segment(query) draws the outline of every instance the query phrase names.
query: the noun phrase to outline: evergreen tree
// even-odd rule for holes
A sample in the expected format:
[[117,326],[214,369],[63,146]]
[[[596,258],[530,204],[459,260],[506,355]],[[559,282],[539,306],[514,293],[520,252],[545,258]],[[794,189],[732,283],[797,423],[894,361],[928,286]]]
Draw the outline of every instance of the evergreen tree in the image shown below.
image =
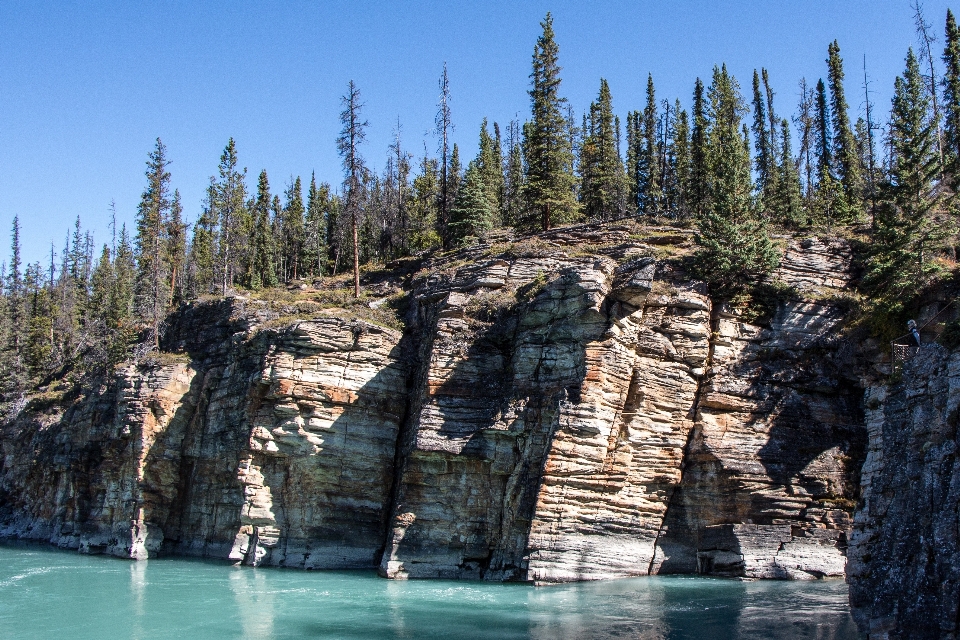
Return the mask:
[[766,68],[762,68],[761,73],[765,94],[767,106],[767,115],[769,122],[769,140],[770,153],[775,163],[780,151],[777,133],[780,120],[775,113],[773,103],[774,94],[770,84],[768,72]]
[[456,201],[461,183],[463,178],[463,168],[460,159],[458,145],[454,142],[451,153],[449,165],[447,169],[447,175],[450,182],[448,188],[448,196],[451,200],[451,210]]
[[9,320],[8,339],[8,355],[5,370],[7,379],[5,387],[12,400],[21,397],[26,387],[27,379],[23,354],[26,341],[26,317],[24,284],[21,271],[21,251],[19,217],[15,215],[12,223],[10,268],[7,281],[7,312]]
[[725,65],[714,70],[712,83],[708,91],[709,113],[712,125],[708,134],[707,163],[710,205],[699,218],[697,240],[699,247],[697,255],[697,267],[702,277],[718,288],[721,293],[731,290],[767,273],[776,265],[777,256],[763,223],[755,214],[752,204],[751,162],[749,148],[749,132],[741,120],[747,111],[736,80],[728,73]]
[[757,190],[761,204],[760,209],[765,210],[774,198],[777,174],[774,153],[771,143],[771,133],[768,129],[767,106],[764,96],[761,91],[760,76],[755,69],[753,75],[753,122],[752,126],[756,147],[755,165],[757,177]]
[[457,198],[451,217],[451,233],[455,244],[463,244],[479,237],[492,226],[494,210],[489,201],[483,180],[483,171],[478,161],[472,161],[468,166],[458,191]]
[[850,122],[843,84],[844,74],[842,60],[839,55],[840,50],[836,40],[828,46],[829,85],[830,85],[833,134],[833,154],[836,165],[836,176],[842,185],[845,204],[854,209],[860,206],[863,191],[862,174],[859,170],[859,162],[856,150],[856,144]]
[[440,95],[438,105],[438,111],[435,119],[436,133],[439,139],[439,149],[440,155],[437,214],[435,220],[437,232],[444,247],[449,243],[448,233],[449,216],[454,200],[450,187],[458,183],[448,175],[450,147],[449,134],[453,128],[450,104],[451,98],[447,68],[444,62],[442,75],[439,81]]
[[304,217],[305,211],[302,196],[302,184],[299,175],[288,186],[284,193],[285,203],[282,213],[281,225],[282,249],[282,263],[284,267],[283,276],[285,280],[296,279],[300,276],[300,256],[303,250],[304,228]]
[[211,292],[215,284],[217,225],[216,213],[210,205],[209,190],[202,214],[193,226],[193,233],[189,248],[188,263],[188,288],[190,296],[196,296]]
[[698,77],[694,88],[690,153],[690,177],[689,198],[692,211],[698,216],[706,212],[709,205],[709,187],[707,161],[707,135],[709,128],[709,124],[703,83]]
[[109,307],[109,311],[107,315],[108,325],[113,329],[113,338],[110,350],[110,361],[113,365],[124,358],[127,345],[134,332],[134,327],[131,321],[133,316],[135,275],[136,271],[133,250],[125,224],[121,228],[116,255],[113,262],[113,276]]
[[327,253],[326,230],[326,216],[330,202],[330,186],[324,182],[318,187],[312,174],[308,192],[305,235],[304,264],[311,274],[320,276],[324,275],[326,270],[325,266]]
[[[149,154],[146,173],[148,184],[142,195],[137,214],[137,264],[136,295],[138,314],[150,328],[154,348],[159,348],[159,326],[166,309],[170,268],[167,252],[171,206],[170,193],[170,174],[167,167],[166,149],[158,137],[154,151]],[[71,270],[76,280],[80,278],[76,247],[78,243],[75,236]]]
[[642,121],[643,117],[641,111],[631,111],[627,113],[626,130],[627,150],[625,163],[626,167],[627,196],[628,206],[631,215],[638,215],[641,211],[642,200],[640,191],[641,177],[641,160],[643,152]]
[[826,90],[823,81],[819,80],[816,87],[816,97],[814,121],[816,140],[815,144],[816,178],[818,184],[822,184],[832,173],[833,160],[831,134],[831,118],[826,95]]
[[509,128],[504,174],[504,198],[502,216],[505,226],[517,226],[525,218],[524,201],[523,195],[525,191],[525,172],[519,124],[515,121],[511,121]]
[[815,184],[814,175],[814,170],[817,165],[814,159],[814,152],[817,145],[817,121],[815,114],[816,92],[809,88],[804,77],[800,82],[800,99],[798,105],[798,113],[795,118],[795,122],[798,128],[798,135],[800,143],[799,156],[800,165],[803,169],[802,173],[804,188],[805,208],[813,201]]
[[960,184],[960,31],[952,13],[948,8],[946,22],[946,39],[943,60],[946,67],[946,71],[943,82],[944,86],[944,150],[946,170],[952,177],[951,182],[955,192]]
[[484,184],[484,192],[492,212],[500,212],[503,202],[504,180],[502,151],[499,136],[499,128],[494,124],[495,129],[498,133],[496,137],[490,137],[487,127],[487,119],[484,118],[481,125],[479,148],[479,154],[476,161]]
[[663,188],[661,177],[662,170],[661,161],[661,151],[657,133],[657,125],[658,119],[654,85],[652,75],[648,75],[646,93],[647,99],[641,122],[640,137],[642,141],[637,170],[637,189],[640,212],[647,215],[655,215],[659,213],[662,206]]
[[[410,247],[411,220],[410,218],[413,193],[409,183],[410,179],[412,155],[404,150],[401,145],[401,129],[398,121],[394,142],[390,146],[395,174],[395,184],[396,192],[394,204],[395,210],[393,236],[392,244],[394,248],[394,253],[400,255],[409,255]],[[499,134],[495,143],[499,146]]]
[[[55,340],[53,318],[56,311],[53,305],[53,292],[51,288],[42,286],[39,263],[28,267],[26,276],[29,305],[25,352],[23,356],[24,365],[31,378],[41,378],[52,369],[52,358]],[[95,347],[99,347],[108,335],[101,326],[96,326]],[[98,368],[103,359],[101,357],[88,363],[91,367]],[[98,285],[96,277],[98,269],[94,269],[94,285]],[[108,248],[106,268],[110,268]],[[92,309],[100,309],[96,305]]]
[[677,186],[676,211],[676,217],[681,220],[689,217],[691,200],[690,192],[691,186],[691,165],[689,117],[685,110],[681,110],[679,100],[677,100],[675,107],[677,111],[676,123],[673,131],[672,142],[674,165],[673,170]]
[[933,260],[939,244],[952,228],[940,214],[941,199],[934,185],[939,172],[935,130],[929,116],[929,98],[916,56],[911,49],[908,53],[904,75],[896,79],[889,133],[893,164],[888,183],[882,188],[882,200],[875,213],[875,235],[864,284],[880,295],[890,314],[894,315],[926,285],[938,269]]
[[440,244],[440,237],[436,230],[435,222],[437,211],[436,204],[439,192],[439,169],[437,160],[429,158],[425,152],[419,164],[419,172],[413,180],[413,196],[411,206],[411,224],[409,245],[411,250],[415,252],[421,251],[436,247]]
[[560,80],[558,60],[559,49],[554,39],[552,16],[548,13],[541,24],[543,32],[536,45],[533,56],[532,86],[529,93],[532,105],[532,119],[524,129],[524,152],[527,171],[524,188],[528,211],[539,213],[541,230],[548,230],[556,223],[572,219],[576,215],[577,207],[573,197],[574,178],[572,170],[572,151],[569,135],[569,125],[562,112],[567,100],[559,95]]
[[245,184],[246,168],[239,170],[235,141],[230,137],[221,157],[218,169],[219,179],[211,178],[211,183],[208,189],[208,200],[212,216],[219,224],[219,248],[220,286],[222,295],[226,295],[227,289],[233,286],[236,275],[240,273],[238,257],[249,235],[243,236],[244,229],[249,226],[246,208],[246,189]]
[[802,206],[800,179],[792,153],[791,138],[788,120],[782,119],[780,125],[780,143],[779,148],[781,155],[777,166],[778,174],[774,201],[772,209],[775,220],[781,224],[796,227],[802,226],[806,223]]
[[814,116],[816,143],[815,151],[817,183],[813,203],[817,211],[823,212],[826,218],[828,232],[834,222],[841,222],[847,219],[849,210],[841,181],[837,178],[834,172],[835,159],[834,148],[834,141],[831,129],[831,110],[827,100],[826,88],[822,80],[819,80],[816,89],[816,98]]
[[617,147],[617,138],[610,91],[606,79],[601,79],[600,91],[597,101],[591,104],[587,121],[584,128],[584,138],[581,146],[580,161],[581,186],[580,196],[587,218],[597,220],[606,220],[618,215],[623,197],[624,171]]
[[258,179],[257,193],[252,208],[252,215],[254,222],[254,229],[251,241],[251,271],[247,279],[250,288],[256,290],[262,287],[272,287],[278,284],[275,262],[277,251],[274,241],[274,234],[271,228],[270,209],[272,200],[267,172],[262,170]]
[[187,226],[182,219],[182,207],[179,191],[175,189],[171,205],[169,219],[167,223],[165,257],[170,269],[170,281],[168,289],[170,293],[168,304],[172,305],[176,300],[182,298],[184,273],[186,262],[186,248]]

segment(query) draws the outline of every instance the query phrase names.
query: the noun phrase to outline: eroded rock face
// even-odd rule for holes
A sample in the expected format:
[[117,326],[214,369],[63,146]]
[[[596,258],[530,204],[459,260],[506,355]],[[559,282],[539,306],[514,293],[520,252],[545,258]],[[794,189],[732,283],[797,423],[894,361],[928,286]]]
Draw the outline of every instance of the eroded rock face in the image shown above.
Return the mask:
[[902,380],[889,388],[877,387],[869,390],[866,401],[869,450],[863,473],[863,504],[856,517],[850,550],[848,577],[851,607],[860,629],[872,639],[913,638],[956,638],[960,629],[960,544],[958,540],[958,512],[960,508],[960,462],[957,457],[960,408],[960,353],[949,353],[939,345],[927,345],[904,367]]
[[843,361],[828,347],[843,314],[828,305],[796,303],[783,306],[766,330],[719,313],[709,380],[701,388],[696,426],[690,442],[684,475],[665,526],[656,565],[658,572],[693,572],[754,577],[803,579],[844,575],[846,541],[864,447],[859,388],[842,374]]
[[[617,268],[604,259],[570,259],[552,254],[533,263],[492,261],[457,271],[448,283],[433,281],[419,294],[424,332],[438,335],[428,352],[420,403],[404,454],[392,535],[380,568],[389,577],[473,577],[551,582],[674,572],[800,579],[842,575],[865,438],[856,378],[849,379],[838,333],[844,310],[827,303],[799,302],[782,306],[768,328],[757,327],[712,306],[703,285],[650,259],[632,260]],[[794,243],[777,276],[797,288],[846,286],[850,251],[816,241]],[[503,315],[478,319],[474,311],[528,285],[535,268],[543,291]],[[560,232],[548,236],[556,246],[571,243],[570,237]],[[807,244],[817,256],[801,257]],[[438,298],[434,313],[424,311]]]
[[[123,369],[115,384],[78,402],[65,415],[44,421],[28,414],[4,431],[4,533],[92,552],[102,552],[139,559],[163,552],[226,558],[240,562],[314,568],[373,567],[379,559],[392,481],[397,434],[405,409],[406,370],[399,358],[400,333],[370,324],[331,317],[299,322],[279,331],[258,332],[200,307],[178,319],[172,339],[202,358]],[[220,329],[206,333],[224,340],[205,351],[195,323],[207,321]]]
[[807,299],[784,304],[761,326],[711,302],[704,285],[683,272],[679,262],[651,258],[665,247],[683,251],[692,241],[688,232],[659,228],[639,242],[628,227],[591,225],[552,231],[535,240],[534,250],[475,248],[435,260],[410,282],[407,328],[404,334],[340,314],[282,323],[254,303],[239,301],[190,305],[171,318],[163,357],[151,367],[129,367],[111,384],[78,400],[64,414],[31,408],[3,429],[0,504],[1,533],[135,558],[172,553],[228,558],[237,562],[311,568],[374,567],[390,578],[437,577],[555,582],[679,572],[774,578],[804,578],[842,574],[864,445],[859,385],[839,333],[844,311],[811,292],[846,287],[850,252],[839,242],[794,241],[777,276]]

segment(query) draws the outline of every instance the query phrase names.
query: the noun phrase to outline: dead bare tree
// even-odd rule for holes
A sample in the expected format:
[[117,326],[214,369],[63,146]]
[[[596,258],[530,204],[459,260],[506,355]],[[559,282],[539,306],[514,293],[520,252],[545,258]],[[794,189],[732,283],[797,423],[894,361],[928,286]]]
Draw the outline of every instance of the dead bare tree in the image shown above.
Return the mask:
[[344,189],[346,196],[345,209],[351,220],[353,247],[354,292],[356,298],[360,298],[358,223],[361,196],[360,191],[363,187],[363,176],[365,172],[362,158],[359,152],[359,146],[365,138],[365,130],[369,123],[359,117],[363,105],[360,101],[360,93],[352,79],[348,85],[348,93],[341,98],[342,110],[340,116],[342,128],[336,144],[341,157],[345,175]]

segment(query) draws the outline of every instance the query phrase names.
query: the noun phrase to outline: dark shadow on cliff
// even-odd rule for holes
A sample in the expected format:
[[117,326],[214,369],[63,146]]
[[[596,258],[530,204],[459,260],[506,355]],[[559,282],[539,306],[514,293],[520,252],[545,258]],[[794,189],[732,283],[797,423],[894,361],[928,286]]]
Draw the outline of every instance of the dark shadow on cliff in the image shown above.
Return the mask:
[[[859,496],[860,470],[864,460],[867,439],[861,402],[863,390],[857,385],[853,349],[829,332],[816,339],[822,320],[812,317],[791,318],[792,337],[781,330],[776,339],[756,345],[756,353],[721,374],[728,380],[745,379],[749,386],[734,391],[755,405],[751,413],[742,414],[744,432],[766,435],[759,448],[744,452],[746,468],[740,469],[715,455],[696,427],[685,451],[683,476],[664,519],[666,533],[658,543],[666,556],[659,573],[714,573],[736,575],[734,556],[740,553],[740,545],[730,527],[736,524],[773,525],[793,521],[798,525],[805,525],[807,508],[825,509],[839,508],[850,514]],[[792,496],[807,503],[795,517],[784,514],[780,496]],[[833,455],[823,460],[824,467],[812,463],[831,449]],[[759,462],[763,474],[750,470],[751,459]]]
[[[862,406],[863,389],[849,380],[842,370],[835,354],[826,349],[814,348],[801,352],[776,352],[765,357],[757,385],[769,385],[773,399],[768,421],[768,440],[759,451],[759,457],[769,477],[777,484],[784,486],[789,494],[793,494],[795,485],[801,487],[815,500],[838,500],[854,503],[859,495],[860,472],[866,453],[867,437]],[[843,473],[843,484],[839,486],[827,484],[815,471],[804,473],[808,465],[824,453],[834,449],[838,450]]]

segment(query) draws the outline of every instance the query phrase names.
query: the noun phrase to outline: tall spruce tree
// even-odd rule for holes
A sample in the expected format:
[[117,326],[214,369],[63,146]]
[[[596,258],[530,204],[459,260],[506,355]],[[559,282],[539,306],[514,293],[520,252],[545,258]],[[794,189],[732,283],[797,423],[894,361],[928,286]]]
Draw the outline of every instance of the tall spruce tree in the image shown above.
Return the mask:
[[526,218],[524,192],[525,194],[525,171],[520,126],[516,121],[511,121],[508,134],[504,173],[504,193],[502,217],[505,225],[513,227],[520,225],[522,220]]
[[284,193],[285,203],[282,214],[281,230],[283,262],[285,268],[284,279],[298,279],[301,274],[300,258],[303,250],[304,232],[304,218],[305,210],[302,195],[302,184],[299,175],[288,186]]
[[681,220],[689,218],[691,201],[690,194],[691,178],[690,129],[688,113],[681,109],[679,100],[677,100],[675,107],[677,111],[676,123],[673,131],[672,142],[674,165],[674,172],[677,186],[676,217]]
[[182,221],[182,209],[181,198],[178,190],[174,190],[169,219],[167,223],[166,240],[166,259],[170,268],[169,295],[168,304],[172,305],[177,301],[182,299],[184,274],[186,262],[186,242],[188,225]]
[[960,30],[952,13],[948,8],[946,20],[945,47],[943,55],[943,59],[946,69],[943,82],[944,86],[944,149],[946,171],[951,175],[950,183],[955,192],[960,186]]
[[649,73],[646,90],[646,104],[642,115],[640,136],[642,143],[637,172],[637,189],[639,201],[639,208],[642,213],[648,215],[656,215],[661,212],[663,193],[661,155],[660,142],[658,138],[658,117],[654,83],[652,77]]
[[16,214],[13,220],[11,238],[11,255],[7,286],[7,311],[9,319],[8,332],[7,359],[5,373],[7,378],[6,389],[9,399],[17,399],[21,397],[26,387],[27,380],[25,362],[23,356],[26,343],[26,333],[25,329],[27,317],[24,284],[21,269],[21,251],[19,218]]
[[835,174],[835,166],[834,141],[832,133],[832,118],[825,85],[821,79],[817,82],[814,112],[814,123],[816,139],[815,153],[816,165],[816,188],[814,196],[815,209],[824,214],[829,231],[834,223],[846,219],[848,208],[842,184]]
[[912,49],[908,52],[904,74],[896,79],[889,134],[893,163],[889,181],[882,189],[882,200],[875,213],[875,233],[864,284],[878,294],[890,314],[894,315],[911,301],[937,271],[933,258],[940,242],[951,231],[949,223],[940,215],[941,198],[934,187],[939,171],[936,135],[929,114],[929,98],[917,58]]
[[839,55],[840,49],[836,40],[828,46],[828,74],[831,98],[831,106],[833,133],[833,156],[836,168],[836,177],[842,185],[844,200],[847,206],[853,209],[858,208],[862,202],[863,185],[856,148],[856,143],[850,123],[843,84],[844,77],[843,62]]
[[623,197],[622,188],[624,183],[623,166],[617,148],[617,137],[610,90],[605,79],[601,79],[598,99],[591,104],[586,122],[583,141],[581,147],[579,170],[581,177],[580,197],[587,217],[594,220],[606,220],[618,215]]
[[187,267],[187,288],[190,296],[197,296],[211,292],[216,284],[215,272],[216,268],[216,247],[218,226],[215,211],[211,205],[209,187],[203,210],[193,227],[193,232],[189,248]]
[[[136,296],[138,313],[145,323],[149,326],[154,347],[159,348],[160,333],[159,328],[166,309],[170,267],[166,250],[171,206],[169,162],[166,157],[166,148],[158,137],[154,150],[149,155],[146,174],[148,184],[142,195],[137,214],[137,234],[136,238],[137,258]],[[74,257],[71,269],[75,279],[79,279],[81,269],[77,266],[78,258]],[[77,249],[78,239],[74,238],[74,255],[78,254]]]
[[425,149],[424,154],[419,163],[418,173],[414,178],[412,186],[413,192],[411,207],[411,224],[409,246],[412,252],[423,251],[440,245],[440,238],[437,229],[436,221],[437,211],[436,204],[439,191],[439,168],[437,160],[429,157]]
[[828,176],[832,176],[833,159],[830,109],[828,104],[825,86],[821,78],[816,85],[814,120],[815,134],[815,167],[817,184],[822,183]]
[[770,147],[770,152],[773,157],[775,163],[780,151],[777,132],[779,127],[780,121],[775,112],[773,104],[774,93],[770,85],[768,70],[762,67],[761,73],[767,107],[767,115],[769,123]]
[[218,168],[219,177],[211,177],[208,189],[208,201],[211,215],[217,222],[219,230],[218,240],[219,282],[222,295],[226,295],[228,289],[233,286],[235,278],[239,271],[239,257],[246,246],[246,237],[244,232],[248,226],[247,222],[245,177],[247,168],[240,169],[235,142],[231,136],[222,154]]
[[[495,123],[496,137],[490,136],[487,125],[487,119],[484,118],[481,125],[479,144],[479,154],[476,160],[478,169],[481,173],[484,188],[484,192],[492,212],[499,212],[502,207],[504,184],[503,159],[499,134],[499,129]],[[491,224],[495,221],[491,220]]]
[[457,193],[457,199],[452,212],[450,227],[454,244],[464,244],[481,236],[484,232],[492,227],[494,215],[494,210],[488,198],[484,183],[484,173],[478,161],[474,160],[469,163]]
[[455,199],[454,192],[457,180],[448,174],[451,148],[450,135],[453,128],[451,112],[451,97],[447,67],[445,62],[439,82],[440,93],[438,105],[438,111],[435,118],[436,132],[439,140],[440,164],[437,212],[435,219],[438,234],[444,247],[449,245],[449,232],[448,228],[450,212]]
[[694,88],[690,153],[690,175],[689,198],[691,209],[695,215],[700,216],[705,212],[709,204],[709,184],[707,162],[707,135],[709,128],[709,123],[703,82],[697,77]]
[[805,222],[802,204],[800,178],[792,152],[790,128],[788,120],[782,119],[780,123],[780,139],[779,150],[781,155],[777,166],[778,176],[776,187],[774,204],[772,208],[775,221],[783,225],[795,227],[804,226]]
[[696,263],[700,274],[722,294],[741,286],[769,272],[777,264],[777,254],[768,236],[764,223],[755,213],[752,201],[751,161],[749,147],[749,133],[742,119],[747,110],[736,80],[724,67],[714,69],[712,84],[708,90],[709,114],[712,125],[708,133],[707,160],[710,204],[698,220]]
[[564,115],[566,100],[559,95],[561,68],[558,63],[559,48],[555,42],[552,17],[549,12],[541,24],[543,31],[536,44],[533,56],[530,94],[532,110],[531,119],[524,128],[524,142],[523,147],[527,172],[524,185],[524,194],[528,211],[539,213],[539,228],[549,230],[554,224],[572,219],[578,213],[574,196],[573,153],[569,133],[569,124]]
[[643,139],[641,134],[642,128],[642,111],[629,111],[626,118],[626,157],[625,162],[628,208],[631,215],[639,215],[641,204],[641,195],[639,190]]
[[752,128],[754,135],[756,152],[755,165],[757,180],[757,188],[760,204],[760,210],[768,210],[776,189],[776,160],[771,143],[771,132],[768,127],[767,104],[761,89],[760,75],[755,68],[753,75],[753,119]]
[[330,186],[326,183],[316,185],[315,175],[311,175],[311,182],[308,190],[304,257],[304,266],[312,275],[323,276],[326,271],[325,265],[327,260],[326,217],[330,204]]
[[254,223],[253,235],[250,241],[252,257],[250,266],[251,270],[248,279],[250,288],[255,290],[265,287],[272,287],[278,284],[275,260],[277,253],[270,218],[271,196],[268,176],[266,170],[262,170],[258,178],[257,192],[252,209],[252,215]]
[[816,132],[818,128],[816,122],[814,106],[816,101],[814,92],[807,84],[806,79],[802,78],[800,82],[800,98],[798,104],[798,111],[794,121],[797,126],[800,145],[799,154],[799,159],[804,188],[803,194],[806,202],[805,207],[813,200],[815,184],[814,173],[816,165],[814,158],[817,137]]

